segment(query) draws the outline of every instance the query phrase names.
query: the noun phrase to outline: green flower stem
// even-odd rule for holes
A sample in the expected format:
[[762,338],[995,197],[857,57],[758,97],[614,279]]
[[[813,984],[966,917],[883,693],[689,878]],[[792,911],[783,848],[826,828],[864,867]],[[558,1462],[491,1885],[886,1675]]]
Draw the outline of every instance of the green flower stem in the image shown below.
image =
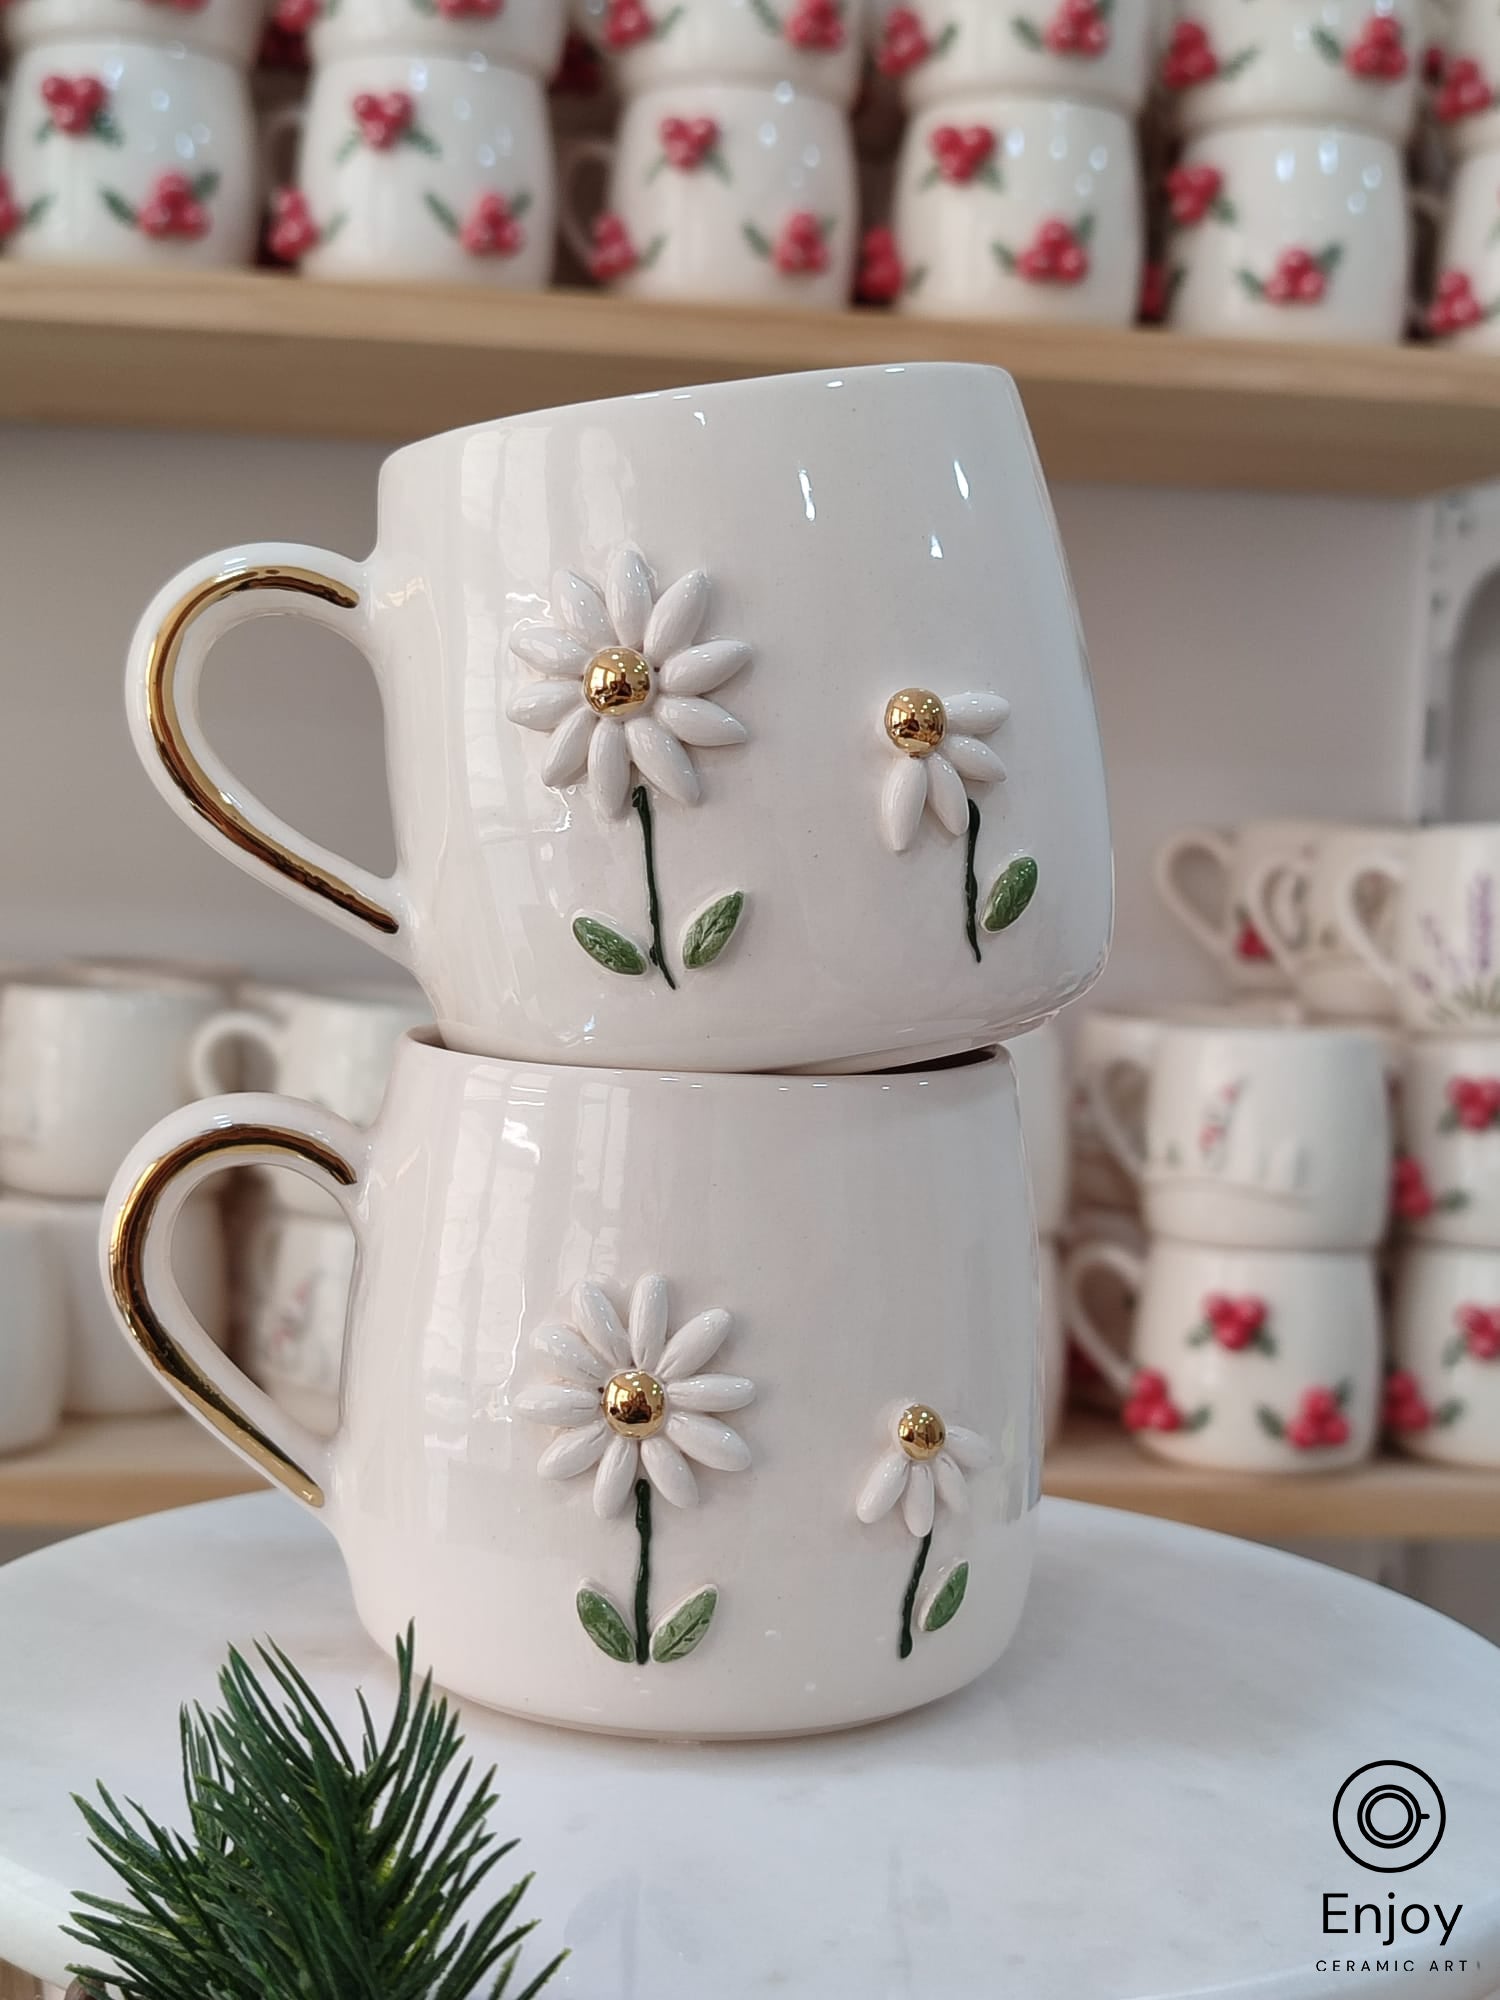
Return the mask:
[[652,938],[649,957],[661,971],[669,987],[675,990],[676,983],[667,964],[661,930],[660,907],[655,868],[652,815],[648,788],[643,784],[634,787],[632,804],[640,819],[643,839],[650,925]]
[[638,1664],[647,1664],[650,1652],[650,1628],[648,1604],[650,1575],[650,1550],[652,1527],[651,1488],[648,1480],[643,1477],[637,1480],[635,1487],[635,1517],[640,1549],[634,1596],[635,1655]]
[[912,1623],[916,1597],[929,1555],[932,1539],[932,1531],[922,1538],[903,1600],[899,1654],[902,1659],[909,1657],[913,1648]]
[[976,962],[980,962],[981,956],[976,924],[978,886],[975,868],[975,857],[980,824],[980,813],[977,803],[971,798],[968,805],[968,826],[967,830],[964,887],[967,937]]

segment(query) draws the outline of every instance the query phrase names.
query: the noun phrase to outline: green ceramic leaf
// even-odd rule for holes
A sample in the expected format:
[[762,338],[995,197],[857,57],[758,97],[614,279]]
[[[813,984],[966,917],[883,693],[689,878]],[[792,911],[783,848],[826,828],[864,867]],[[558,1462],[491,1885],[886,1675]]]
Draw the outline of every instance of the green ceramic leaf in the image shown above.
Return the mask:
[[681,954],[684,966],[694,969],[712,964],[721,954],[729,942],[741,917],[745,901],[745,892],[736,890],[719,898],[692,920],[684,936]]
[[531,207],[532,201],[532,193],[528,190],[520,190],[511,197],[509,206],[511,216],[516,219],[523,217]]
[[630,1663],[634,1658],[634,1642],[623,1617],[607,1597],[590,1586],[581,1586],[576,1597],[576,1609],[581,1624],[596,1646],[610,1658],[622,1663]]
[[1184,1417],[1180,1429],[1184,1432],[1192,1433],[1201,1429],[1210,1421],[1211,1407],[1204,1405],[1195,1409]]
[[1259,1406],[1256,1413],[1258,1422],[1267,1435],[1279,1441],[1284,1435],[1284,1423],[1278,1414],[1266,1406]]
[[652,1660],[663,1663],[680,1660],[693,1652],[706,1636],[714,1616],[718,1597],[718,1587],[710,1585],[693,1594],[659,1622],[652,1635],[650,1648]]
[[647,971],[647,959],[634,942],[597,919],[582,916],[574,920],[572,928],[576,940],[589,955],[608,970],[622,975],[640,975]]
[[460,232],[460,221],[455,211],[438,195],[429,191],[424,196],[425,204],[439,224],[450,236],[457,237]]
[[217,171],[209,170],[199,174],[191,183],[192,192],[195,199],[201,202],[206,202],[212,198],[217,191],[220,183],[220,176]]
[[922,1630],[930,1633],[941,1629],[953,1619],[964,1601],[969,1575],[968,1561],[961,1561],[951,1571],[929,1601],[921,1618]]
[[742,226],[745,239],[757,256],[768,258],[771,253],[771,242],[754,223],[747,221]]
[[1465,1407],[1463,1400],[1454,1398],[1446,1400],[1436,1408],[1433,1414],[1434,1422],[1441,1427],[1447,1427],[1463,1415]]
[[1020,15],[1012,18],[1012,28],[1018,39],[1029,49],[1040,50],[1043,46],[1043,38],[1033,23]]
[[1033,898],[1037,886],[1038,870],[1036,862],[1030,856],[1020,856],[1011,862],[1000,875],[991,890],[982,918],[983,930],[992,933],[1001,931],[1012,925],[1024,912]]
[[1336,1403],[1340,1410],[1347,1410],[1352,1395],[1353,1385],[1349,1379],[1345,1378],[1340,1380],[1334,1387],[1334,1395]]
[[116,190],[102,189],[101,196],[104,204],[115,217],[127,227],[134,228],[136,221],[136,210]]
[[1451,1337],[1442,1350],[1442,1365],[1446,1368],[1452,1368],[1462,1360],[1467,1350],[1466,1336],[1460,1333]]
[[441,147],[428,133],[415,126],[409,126],[402,135],[403,143],[429,156],[436,157],[441,155]]
[[1311,38],[1318,51],[1325,59],[1334,64],[1342,63],[1343,49],[1338,39],[1325,28],[1318,26],[1313,28]]
[[1196,1326],[1189,1334],[1187,1338],[1187,1346],[1196,1347],[1204,1345],[1212,1341],[1214,1337],[1212,1326],[1205,1321]]

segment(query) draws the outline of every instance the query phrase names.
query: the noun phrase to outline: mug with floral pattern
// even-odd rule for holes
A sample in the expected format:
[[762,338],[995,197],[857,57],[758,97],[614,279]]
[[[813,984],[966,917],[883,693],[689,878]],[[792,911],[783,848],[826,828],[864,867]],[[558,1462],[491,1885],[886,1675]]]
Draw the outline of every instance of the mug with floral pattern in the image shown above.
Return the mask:
[[1159,82],[1177,130],[1190,134],[1228,125],[1303,121],[1351,127],[1404,143],[1413,123],[1421,55],[1417,0],[1225,0],[1170,0],[1170,23],[1160,60]]
[[980,92],[1027,94],[1106,104],[1132,117],[1141,111],[1148,83],[1151,0],[1013,0],[997,7],[992,0],[892,0],[882,6],[875,27],[875,66],[882,77],[898,81],[907,106],[920,107]]
[[164,44],[226,61],[245,71],[252,65],[263,31],[267,0],[10,0],[0,7],[5,39],[16,52],[46,43],[86,39]]
[[1385,1379],[1383,1416],[1387,1437],[1404,1451],[1431,1460],[1480,1467],[1500,1467],[1500,1247],[1458,1248],[1412,1244],[1403,1248],[1398,1259],[1389,1321],[1390,1365]]
[[770,90],[783,86],[800,98],[817,97],[848,110],[859,90],[866,37],[866,0],[585,0],[581,18],[608,61],[620,89],[627,97],[668,86],[714,84],[757,85]]
[[1410,1037],[1403,1051],[1397,1149],[1392,1186],[1392,1215],[1407,1236],[1425,1242],[1483,1249],[1500,1248],[1500,1046],[1494,1040],[1457,1035]]
[[555,73],[562,50],[566,23],[563,0],[281,0],[278,19],[291,7],[295,19],[307,30],[314,66],[349,56],[420,54],[518,70],[544,83]]
[[[1494,352],[1500,349],[1500,150],[1488,150],[1458,160],[1448,192],[1440,236],[1436,279],[1425,319],[1431,337],[1457,348]],[[1500,147],[1500,119],[1495,120],[1494,139]]]

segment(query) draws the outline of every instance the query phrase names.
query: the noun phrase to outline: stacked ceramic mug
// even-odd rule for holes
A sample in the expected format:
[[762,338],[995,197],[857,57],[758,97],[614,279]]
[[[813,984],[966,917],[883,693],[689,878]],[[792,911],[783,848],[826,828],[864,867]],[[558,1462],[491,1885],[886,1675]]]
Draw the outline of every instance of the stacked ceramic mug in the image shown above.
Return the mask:
[[133,0],[15,0],[2,12],[15,62],[9,85],[0,160],[0,243],[9,255],[28,260],[189,267],[246,263],[253,253],[259,204],[259,170],[247,76],[260,31],[262,7],[251,0],[203,0],[192,6]]
[[[437,1029],[402,1039],[381,1114],[368,1130],[293,1096],[223,1097],[159,1123],[121,1167],[101,1248],[106,1281],[125,1329],[184,1404],[329,1523],[346,1554],[362,1619],[384,1645],[412,1619],[436,1675],[459,1692],[549,1720],[689,1736],[824,1728],[910,1707],[971,1680],[1008,1642],[1026,1590],[1041,1445],[1035,1240],[1011,1064],[993,1049],[1086,989],[1103,962],[1113,897],[1100,748],[1070,588],[1018,395],[997,370],[920,365],[746,381],[516,417],[407,447],[383,468],[378,546],[368,562],[277,543],[210,556],[168,584],[141,621],[128,673],[136,747],[167,803],[226,857],[405,964],[427,992]],[[335,1435],[324,1441],[278,1407],[212,1347],[160,1273],[182,1197],[226,1165],[291,1165],[339,1203],[359,1243]],[[205,742],[195,698],[205,652],[232,625],[274,611],[296,612],[365,649],[384,697],[399,870],[382,879],[307,841],[243,787]]]
[[544,85],[557,63],[564,30],[562,0],[325,0],[310,28],[313,74],[299,142],[296,184],[274,195],[267,244],[273,255],[318,278],[404,277],[522,288],[542,287],[551,275],[555,221],[555,172]]
[[1135,125],[1147,89],[1149,9],[1147,0],[1041,0],[1035,5],[996,7],[988,0],[903,0],[882,13],[876,62],[884,76],[898,78],[910,114],[896,169],[891,228],[866,243],[860,295],[891,299],[908,312],[1129,324],[1135,316],[1142,260],[1142,191]]
[[1452,168],[1440,238],[1437,277],[1426,323],[1433,336],[1459,346],[1493,350],[1500,342],[1495,326],[1500,312],[1500,245],[1494,224],[1500,200],[1500,21],[1493,8],[1470,0],[1453,0],[1445,12],[1440,78],[1432,98],[1433,115],[1444,140]]
[[1165,179],[1170,221],[1167,261],[1168,321],[1184,331],[1292,341],[1396,341],[1405,326],[1410,280],[1410,231],[1402,152],[1414,120],[1421,43],[1416,0],[1176,0],[1160,75],[1169,118],[1182,142],[1180,157]]
[[[859,84],[864,0],[601,0],[588,13],[590,28],[609,62],[624,102],[616,137],[581,140],[564,150],[563,237],[596,280],[632,296],[756,300],[826,307],[842,305],[849,297],[858,233],[856,176],[847,114]],[[603,180],[602,205],[589,216],[586,192]]]

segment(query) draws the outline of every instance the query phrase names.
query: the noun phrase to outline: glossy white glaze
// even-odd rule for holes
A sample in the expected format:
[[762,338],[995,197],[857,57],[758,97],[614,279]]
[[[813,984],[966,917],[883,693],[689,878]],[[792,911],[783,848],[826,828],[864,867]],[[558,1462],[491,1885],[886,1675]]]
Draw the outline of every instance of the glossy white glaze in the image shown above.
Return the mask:
[[39,1220],[0,1200],[0,1456],[42,1443],[56,1428],[62,1416],[69,1351],[62,1278],[56,1252]]
[[[406,1039],[383,1111],[369,1134],[294,1100],[254,1095],[212,1101],[162,1122],[121,1167],[116,1202],[150,1159],[195,1133],[269,1124],[324,1137],[358,1174],[341,1198],[361,1244],[342,1371],[342,1428],[326,1446],[280,1412],[187,1323],[168,1292],[155,1303],[194,1358],[319,1483],[368,1628],[384,1640],[414,1615],[438,1677],[459,1692],[542,1719],[645,1734],[750,1735],[835,1727],[913,1706],[963,1685],[999,1654],[1014,1628],[1026,1590],[1040,1447],[1037,1275],[1012,1073],[999,1056],[938,1071],[860,1078],[695,1075],[543,1068],[460,1055]],[[969,1590],[954,1620],[898,1649],[931,1473],[911,1504],[863,1521],[855,1507],[902,1409],[919,1401],[990,1447],[968,1457],[964,1513],[945,1489],[914,1610],[964,1561]],[[642,1536],[631,1493],[637,1471],[654,1493],[650,1601],[654,1631],[673,1604],[708,1587],[719,1591],[711,1631],[689,1659],[624,1663],[592,1643],[574,1603],[584,1588],[629,1609]],[[602,1421],[600,1383],[634,1366],[654,1376],[666,1401],[666,1427],[638,1444]],[[146,1257],[154,1285],[179,1195],[214,1169],[211,1157],[186,1169],[165,1196]],[[881,1250],[862,1259],[832,1253],[855,1233]],[[956,1256],[931,1241],[932,1217],[964,1251]]]
[[1066,1216],[1070,1170],[1066,1056],[1060,1031],[1050,1022],[1005,1045],[1016,1072],[1028,1174],[1037,1229],[1044,1238],[1057,1235]]
[[319,8],[308,42],[316,66],[344,57],[379,52],[477,61],[517,69],[545,82],[557,67],[565,29],[565,10],[561,0],[435,0],[337,0],[337,6]]
[[267,10],[266,0],[12,0],[0,14],[5,38],[16,51],[41,44],[82,38],[117,39],[177,46],[249,68],[259,43]]
[[[1337,917],[1339,891],[1352,859],[1369,850],[1372,843],[1399,846],[1400,829],[1333,825],[1300,827],[1278,853],[1270,842],[1252,869],[1245,893],[1253,928],[1288,978],[1299,1000],[1311,1014],[1335,1019],[1383,1021],[1394,1016],[1394,1003],[1388,986],[1342,938]],[[1377,879],[1359,885],[1365,920],[1387,943],[1395,908],[1387,886]]]
[[906,104],[919,108],[985,90],[1103,103],[1132,116],[1142,109],[1148,81],[1149,0],[1117,0],[1102,6],[1095,0],[1023,0],[1019,7],[995,7],[990,0],[900,0],[896,6],[881,5],[875,34],[876,62],[881,75],[899,79]]
[[1427,1459],[1472,1466],[1500,1466],[1500,1248],[1456,1249],[1412,1244],[1398,1254],[1389,1325],[1391,1372],[1385,1384],[1385,1420],[1388,1434],[1402,1449]]
[[0,167],[8,187],[5,253],[23,260],[160,266],[166,269],[248,263],[254,250],[260,189],[250,98],[244,74],[229,63],[187,50],[178,43],[79,38],[40,43],[21,50],[9,83]]
[[1346,125],[1405,143],[1413,121],[1424,40],[1419,28],[1417,0],[1255,0],[1168,0],[1161,78],[1173,121],[1184,134],[1239,124],[1300,121]]
[[628,97],[666,84],[720,82],[787,88],[795,94],[817,96],[848,109],[858,89],[866,21],[866,0],[598,0],[586,8],[586,27],[610,60],[619,87]]
[[[399,874],[387,882],[315,848],[245,792],[192,729],[210,773],[277,837],[325,862],[398,921],[389,937],[272,873],[266,879],[409,965],[452,1046],[534,1059],[737,1069],[888,1059],[981,1045],[1048,1016],[1096,978],[1110,933],[1112,882],[1102,763],[1082,641],[1050,506],[1013,383],[997,369],[924,365],[796,376],[664,393],[515,418],[407,448],[382,473],[380,545],[367,565],[293,545],[254,545],[202,560],[165,587],[139,627],[127,676],[131,726],[146,768],[187,825],[250,867],[242,848],[213,836],[157,758],[144,699],[151,635],[187,591],[238,563],[311,563],[360,595],[352,613],[269,592],[241,594],[188,636],[176,679],[185,718],[192,718],[204,648],[229,622],[295,607],[365,648],[385,700]],[[966,844],[927,812],[905,854],[889,851],[878,808],[890,765],[886,702],[913,683],[947,697],[983,686],[1011,703],[998,742],[1008,777],[985,788],[976,848],[976,964],[965,921]],[[685,700],[727,710],[747,740],[707,745],[674,708],[692,752],[646,706],[631,751],[650,811],[662,941],[675,989],[646,961],[650,916],[640,813],[611,818],[584,766],[594,738],[578,665],[690,578],[657,631],[682,652],[658,657]],[[682,960],[695,921],[733,893],[746,898],[723,955],[692,970]],[[992,889],[1034,858],[1035,898],[1001,931],[982,928]],[[642,970],[630,977],[595,962],[573,928],[580,919],[623,935]],[[557,672],[537,669],[544,637],[571,619],[592,638],[557,644]],[[751,652],[724,680],[725,653],[698,653],[733,638]],[[534,705],[563,696],[549,729]],[[691,642],[679,614],[697,607]]]
[[[1345,941],[1393,992],[1400,1023],[1414,1034],[1500,1036],[1500,943],[1496,934],[1497,895],[1500,891],[1500,826],[1475,823],[1414,829],[1405,833],[1373,835],[1363,850],[1350,855],[1342,881],[1335,885],[1336,918]],[[1369,896],[1383,882],[1394,892],[1394,914],[1371,928]]]

